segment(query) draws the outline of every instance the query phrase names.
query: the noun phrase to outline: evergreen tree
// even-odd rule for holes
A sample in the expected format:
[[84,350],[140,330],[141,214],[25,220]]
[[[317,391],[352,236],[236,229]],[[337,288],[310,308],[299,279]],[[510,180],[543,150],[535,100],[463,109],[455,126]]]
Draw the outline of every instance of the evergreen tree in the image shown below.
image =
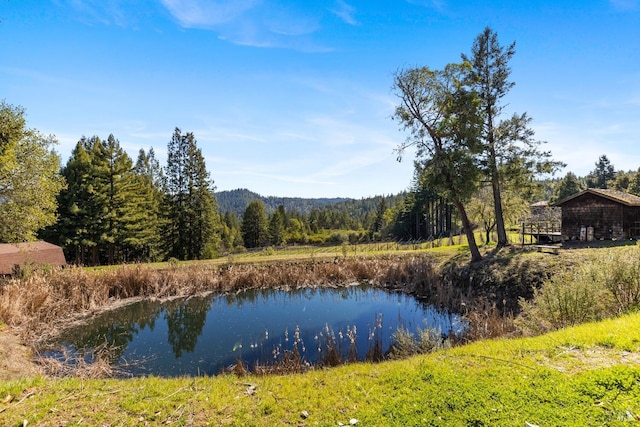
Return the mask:
[[130,248],[131,230],[146,220],[146,212],[142,212],[139,204],[144,202],[132,165],[132,160],[121,147],[119,142],[112,134],[104,142],[97,136],[88,139],[84,137],[79,141],[62,173],[69,182],[68,188],[60,194],[59,201],[60,220],[55,228],[62,244],[78,263],[95,265],[105,262],[110,264],[127,259]]
[[588,188],[594,188],[605,189],[609,188],[609,182],[615,179],[615,169],[606,155],[602,155],[595,164],[595,168],[586,178]]
[[568,172],[556,185],[554,189],[552,200],[554,202],[558,201],[584,190],[584,186],[581,182],[573,172]]
[[169,255],[179,259],[188,259],[188,238],[187,234],[189,225],[188,198],[187,169],[188,145],[182,135],[180,129],[176,128],[168,145],[168,152],[166,172],[166,185],[168,204],[168,219],[164,239],[167,246],[166,248]]
[[57,195],[66,185],[60,173],[60,159],[52,148],[57,142],[53,136],[46,137],[36,130],[27,128],[24,109],[10,105],[2,101],[0,105],[0,242],[19,242],[36,240],[37,231],[56,223]]
[[471,57],[462,54],[462,59],[472,65],[468,82],[478,95],[483,122],[481,137],[483,144],[480,164],[491,185],[494,201],[495,219],[498,238],[498,246],[504,246],[508,244],[503,210],[502,191],[508,184],[512,187],[532,180],[534,175],[554,172],[564,164],[551,160],[550,153],[538,149],[542,142],[533,139],[534,132],[530,127],[530,118],[525,114],[520,115],[514,114],[510,119],[497,121],[504,108],[502,100],[516,83],[509,81],[511,70],[508,64],[515,53],[515,42],[505,48],[498,41],[497,34],[488,27],[477,36],[472,47]]
[[386,200],[384,197],[382,197],[376,213],[374,221],[369,230],[370,237],[372,238],[381,232],[385,224],[385,214],[387,209]]
[[105,144],[99,137],[95,136],[88,139],[83,137],[80,141],[89,156],[88,179],[85,183],[86,187],[82,188],[78,201],[84,207],[79,213],[84,216],[83,223],[87,226],[83,233],[85,237],[83,246],[89,251],[87,260],[90,265],[100,265],[100,251],[108,240],[106,232],[109,220],[107,216],[109,199],[108,166],[106,161]]
[[416,194],[413,192],[409,192],[403,200],[393,207],[393,215],[392,224],[390,230],[392,236],[397,239],[402,240],[416,240],[420,237],[416,235],[419,231],[419,214],[416,208]]
[[100,253],[108,241],[106,231],[108,227],[109,195],[108,168],[106,157],[106,150],[104,142],[99,137],[95,136],[83,142],[87,144],[86,148],[90,161],[90,181],[88,182],[85,214],[89,219],[87,226],[88,246],[90,251],[89,262],[92,265],[100,265]]
[[242,236],[244,243],[247,248],[254,248],[264,246],[268,239],[267,218],[263,202],[255,200],[250,202],[243,215],[241,229]]
[[308,221],[309,226],[312,233],[318,233],[320,229],[320,213],[319,209],[315,208],[314,207],[309,214]]
[[389,228],[390,232],[395,238],[403,240],[421,240],[447,236],[454,232],[454,223],[451,206],[431,188],[417,167],[414,179],[410,192],[403,197],[392,208],[391,217]]
[[208,258],[214,255],[219,248],[218,234],[220,226],[215,197],[213,193],[213,184],[207,171],[203,157],[193,133],[182,134],[177,127],[168,145],[168,155],[166,173],[166,188],[168,200],[168,224],[165,230],[165,238],[168,245],[168,255],[181,259],[193,259]]
[[89,261],[88,256],[88,249],[98,244],[89,236],[89,229],[91,222],[95,219],[89,202],[90,194],[92,190],[93,173],[90,155],[87,150],[90,146],[89,141],[83,137],[76,145],[67,163],[61,172],[69,186],[59,194],[58,201],[59,221],[48,234],[52,236],[58,236],[57,243],[63,246],[67,254],[67,259],[74,259],[77,264],[84,265]]
[[132,251],[131,256],[137,259],[142,259],[152,261],[158,261],[164,258],[164,253],[162,247],[161,234],[164,224],[162,210],[164,198],[163,187],[163,177],[162,170],[155,156],[154,151],[151,147],[147,153],[141,148],[134,169],[136,184],[136,191],[133,196],[132,203],[135,209],[132,213],[135,219],[128,223],[125,243]]
[[280,205],[272,215],[269,219],[269,225],[268,227],[270,244],[277,246],[282,245],[286,243],[284,235],[285,233],[285,224],[287,216],[283,205]]
[[226,211],[222,219],[221,242],[223,247],[228,251],[230,251],[236,248],[243,246],[241,231],[241,224],[239,219],[236,214],[230,211]]
[[116,255],[121,262],[123,256],[121,252],[129,238],[128,232],[136,222],[144,221],[144,215],[140,215],[139,207],[136,203],[140,199],[136,196],[139,190],[134,172],[132,159],[128,155],[121,147],[119,142],[111,133],[105,142],[95,145],[98,149],[94,150],[98,157],[94,161],[96,173],[96,182],[102,184],[102,193],[101,198],[105,204],[105,211],[103,223],[103,231],[100,237],[101,243],[105,245],[107,250],[107,263],[113,265],[116,261]]
[[633,172],[618,171],[615,175],[615,178],[612,183],[612,188],[617,191],[628,192],[628,188],[630,184],[634,174]]
[[638,168],[638,169],[631,177],[627,191],[632,194],[639,196],[640,196],[640,168]]
[[515,84],[508,80],[511,71],[508,65],[511,58],[515,53],[515,42],[506,49],[498,43],[497,34],[487,27],[475,40],[472,49],[472,57],[470,58],[463,54],[462,59],[472,64],[471,83],[476,88],[480,101],[484,120],[482,136],[484,144],[483,165],[490,180],[493,193],[496,223],[498,230],[498,243],[501,247],[507,244],[507,238],[502,211],[500,177],[499,178],[498,150],[496,136],[497,121],[503,107],[500,103],[502,99]]

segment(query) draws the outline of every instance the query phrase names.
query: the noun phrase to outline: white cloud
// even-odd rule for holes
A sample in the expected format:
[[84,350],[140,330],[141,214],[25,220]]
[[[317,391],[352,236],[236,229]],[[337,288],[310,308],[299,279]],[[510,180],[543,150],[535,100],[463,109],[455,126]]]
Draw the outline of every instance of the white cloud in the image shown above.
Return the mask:
[[[207,160],[207,164],[219,189],[241,188],[245,187],[264,195],[357,195],[363,179],[372,182],[380,180],[386,187],[376,186],[378,192],[398,192],[404,187],[398,181],[410,183],[412,164],[397,165],[393,150],[397,144],[392,123],[387,126],[372,126],[370,121],[350,110],[342,110],[324,114],[311,113],[307,111],[293,112],[285,116],[262,118],[259,122],[238,116],[221,120],[218,116],[202,117],[202,126],[193,129]],[[385,176],[391,170],[402,170],[402,175],[394,171],[394,176]],[[367,103],[368,108],[380,108]]]
[[253,8],[260,3],[259,0],[221,0],[213,1],[191,0],[161,0],[162,3],[173,16],[185,27],[203,28],[214,27],[220,24],[232,21],[236,19],[249,10]]
[[330,50],[323,46],[317,45],[309,36],[320,29],[319,21],[322,14],[312,8],[301,8],[296,4],[282,4],[275,0],[219,0],[215,1],[195,0],[160,0],[164,6],[178,22],[182,27],[205,29],[215,31],[220,39],[239,45],[268,48],[287,48],[302,51],[320,52]]
[[359,22],[354,18],[355,12],[355,8],[342,0],[338,0],[335,8],[330,11],[337,16],[344,22],[350,25],[359,25]]

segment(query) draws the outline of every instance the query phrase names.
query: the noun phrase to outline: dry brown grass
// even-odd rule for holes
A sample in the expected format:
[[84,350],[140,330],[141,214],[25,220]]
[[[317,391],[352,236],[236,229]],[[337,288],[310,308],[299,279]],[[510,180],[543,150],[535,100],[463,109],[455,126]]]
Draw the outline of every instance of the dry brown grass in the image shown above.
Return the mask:
[[463,315],[468,321],[468,328],[463,338],[463,342],[470,342],[481,339],[502,337],[509,336],[517,336],[521,335],[520,329],[517,327],[514,314],[508,311],[494,303],[481,299],[465,303]]
[[45,274],[34,273],[27,277],[7,279],[0,286],[0,320],[21,333],[24,339],[31,342],[48,338],[74,319],[93,314],[133,298],[156,298],[160,299],[189,296],[212,292],[227,293],[250,289],[285,289],[326,286],[337,286],[365,282],[380,286],[413,290],[424,287],[436,278],[429,256],[416,256],[368,258],[353,258],[291,262],[213,265],[199,264],[158,268],[142,265],[126,265],[111,269],[97,270],[74,268],[53,271]]
[[94,349],[92,358],[83,357],[69,352],[64,352],[61,358],[51,357],[38,357],[36,361],[46,375],[54,377],[69,377],[89,379],[104,378],[115,378],[128,376],[122,366],[116,367],[110,363],[108,354],[112,349],[105,347]]
[[[208,292],[231,293],[249,289],[290,289],[327,286],[343,286],[355,283],[366,283],[413,294],[438,307],[464,314],[472,324],[473,338],[496,336],[513,332],[513,304],[517,304],[517,299],[533,292],[528,280],[538,267],[536,263],[488,262],[481,266],[469,267],[466,258],[443,265],[429,254],[400,254],[374,257],[355,257],[255,263],[197,264],[174,264],[162,267],[143,265],[128,265],[102,270],[71,268],[0,281],[0,322],[6,323],[26,342],[36,345],[55,336],[72,322],[124,303],[142,298],[165,299],[203,294]],[[509,286],[517,281],[517,286]]]

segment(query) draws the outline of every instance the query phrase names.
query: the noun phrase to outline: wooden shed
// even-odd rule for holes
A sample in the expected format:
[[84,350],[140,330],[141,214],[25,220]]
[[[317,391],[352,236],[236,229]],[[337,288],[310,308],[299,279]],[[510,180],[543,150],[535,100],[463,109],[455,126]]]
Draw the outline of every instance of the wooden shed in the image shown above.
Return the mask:
[[615,238],[621,239],[640,235],[640,197],[627,193],[615,190],[590,188],[581,192],[574,194],[554,203],[554,206],[561,207],[562,235],[572,240],[607,239]]
[[62,248],[58,246],[42,241],[12,244],[0,244],[0,275],[7,275],[12,274],[28,265],[41,267],[44,266],[65,266],[66,262]]

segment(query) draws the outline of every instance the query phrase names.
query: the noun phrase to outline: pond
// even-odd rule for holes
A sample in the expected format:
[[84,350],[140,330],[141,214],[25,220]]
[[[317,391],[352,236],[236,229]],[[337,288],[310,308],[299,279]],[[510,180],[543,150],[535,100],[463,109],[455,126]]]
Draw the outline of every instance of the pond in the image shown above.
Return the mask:
[[313,364],[319,361],[329,339],[345,359],[349,350],[362,361],[376,340],[383,353],[388,351],[393,341],[392,335],[400,326],[414,333],[419,329],[434,328],[445,334],[461,334],[466,327],[458,315],[442,313],[408,295],[365,286],[351,286],[339,288],[319,288],[290,291],[274,290],[251,290],[232,295],[212,295],[165,302],[143,301],[132,304],[97,317],[88,324],[67,331],[56,344],[81,355],[102,345],[113,349],[109,354],[112,363],[130,375],[183,376],[214,375],[241,360],[250,367],[257,363],[268,364],[281,357],[285,350],[292,351],[295,346],[303,360]]

